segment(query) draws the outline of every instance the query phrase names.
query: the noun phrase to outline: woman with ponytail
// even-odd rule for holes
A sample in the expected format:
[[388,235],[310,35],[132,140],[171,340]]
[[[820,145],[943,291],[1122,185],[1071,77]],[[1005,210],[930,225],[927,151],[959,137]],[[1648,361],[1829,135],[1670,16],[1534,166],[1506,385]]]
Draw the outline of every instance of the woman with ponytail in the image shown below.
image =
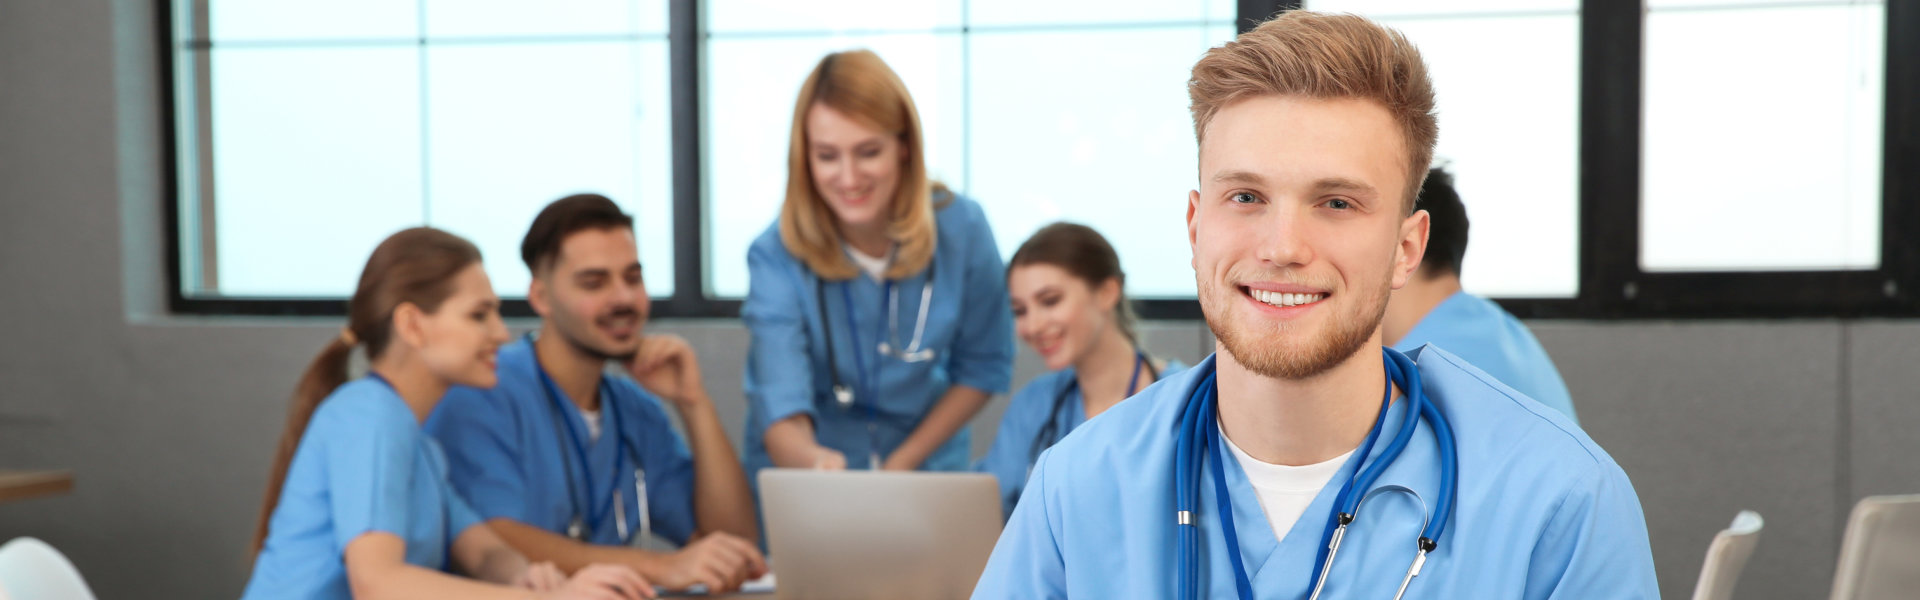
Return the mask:
[[[642,578],[623,567],[590,566],[569,579],[550,564],[531,565],[486,527],[448,485],[445,456],[419,426],[451,384],[488,387],[495,383],[494,354],[508,336],[477,248],[457,236],[425,227],[401,231],[384,240],[371,255],[349,305],[349,323],[320,353],[299,382],[276,456],[255,540],[256,561],[244,598],[574,598],[612,599],[652,597],[653,591]],[[370,367],[368,375],[349,382],[348,367],[353,350],[363,348]]]
[[1017,336],[1042,357],[1049,371],[1015,392],[989,451],[976,468],[997,476],[1001,485],[1004,515],[1010,515],[1019,500],[1031,466],[1040,453],[1081,424],[1162,378],[1186,368],[1177,362],[1152,359],[1141,349],[1133,328],[1134,317],[1124,291],[1125,276],[1115,251],[1102,235],[1087,226],[1057,222],[1038,231],[1013,253],[1006,276]]

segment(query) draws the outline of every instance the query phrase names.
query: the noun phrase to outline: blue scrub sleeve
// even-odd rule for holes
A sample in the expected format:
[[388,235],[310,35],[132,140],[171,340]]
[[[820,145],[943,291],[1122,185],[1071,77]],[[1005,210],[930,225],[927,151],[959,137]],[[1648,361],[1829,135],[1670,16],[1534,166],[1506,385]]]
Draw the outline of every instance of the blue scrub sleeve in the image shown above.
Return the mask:
[[393,415],[376,412],[356,415],[341,411],[322,411],[323,422],[308,433],[326,435],[326,472],[336,544],[342,549],[362,535],[371,532],[384,532],[406,539],[410,519],[425,516],[410,514],[410,494],[417,458],[418,444],[422,442],[409,414]]
[[694,500],[695,473],[691,452],[683,438],[672,428],[659,401],[644,395],[638,403],[646,414],[639,420],[643,429],[635,439],[645,447],[640,449],[645,465],[649,517],[654,534],[684,547],[697,528]]
[[1544,530],[1534,549],[1524,597],[1531,599],[1619,598],[1623,599],[1660,598],[1643,512],[1629,480],[1617,466],[1609,462],[1569,492]]
[[1010,518],[1027,482],[1034,438],[1046,419],[1051,418],[1052,398],[1043,387],[1047,387],[1036,382],[1028,384],[1016,393],[1009,403],[989,451],[975,465],[974,470],[994,475],[998,481],[1003,508],[1003,519]]
[[1036,463],[1028,483],[1027,500],[1018,504],[995,546],[989,561],[972,595],[975,600],[995,600],[1005,598],[1067,598],[1064,563],[1058,535],[1061,523],[1054,515],[1047,497],[1047,453],[1043,453],[1041,459]]
[[1012,312],[1005,282],[1005,269],[989,225],[977,204],[970,204],[968,238],[961,247],[967,249],[963,295],[959,325],[947,365],[951,382],[992,393],[1006,393],[1011,387],[1014,352]]
[[503,518],[532,524],[523,455],[514,427],[515,419],[504,402],[496,402],[477,390],[457,388],[448,393],[427,423],[426,430],[439,441],[448,459],[448,477],[453,489],[468,505],[480,520]]
[[812,291],[790,265],[792,261],[783,248],[757,244],[749,250],[748,263],[750,281],[748,295],[742,306],[741,316],[751,334],[743,385],[745,395],[751,408],[746,435],[754,439],[762,437],[771,424],[798,414],[818,418],[813,403],[813,369],[804,295]]
[[443,490],[444,496],[447,500],[447,531],[448,537],[447,541],[448,547],[446,555],[450,559],[456,555],[452,551],[452,547],[456,540],[472,527],[482,524],[482,520],[460,494],[443,482]]

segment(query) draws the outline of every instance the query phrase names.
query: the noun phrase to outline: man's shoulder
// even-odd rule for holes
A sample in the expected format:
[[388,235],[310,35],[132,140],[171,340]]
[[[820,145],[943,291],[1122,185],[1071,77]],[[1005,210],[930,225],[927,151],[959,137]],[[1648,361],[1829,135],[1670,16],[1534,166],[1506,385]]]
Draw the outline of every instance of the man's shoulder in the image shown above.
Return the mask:
[[1539,403],[1443,348],[1429,345],[1415,350],[1424,389],[1434,399],[1448,420],[1461,444],[1461,455],[1499,457],[1507,463],[1503,468],[1560,472],[1573,475],[1620,470],[1611,456],[1582,429],[1563,413]]

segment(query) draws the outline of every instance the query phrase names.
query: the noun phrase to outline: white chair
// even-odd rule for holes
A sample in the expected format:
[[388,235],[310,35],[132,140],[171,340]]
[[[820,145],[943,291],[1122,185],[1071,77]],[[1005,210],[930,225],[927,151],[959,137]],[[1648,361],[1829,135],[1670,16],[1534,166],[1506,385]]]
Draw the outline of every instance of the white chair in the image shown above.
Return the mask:
[[43,541],[28,536],[12,539],[0,548],[0,591],[0,597],[10,596],[12,600],[95,600],[94,596],[78,571],[64,555]]
[[1762,517],[1754,511],[1743,510],[1736,515],[1728,528],[1715,535],[1707,551],[1705,560],[1693,594],[1693,600],[1730,600],[1737,581],[1754,549],[1764,524]]
[[1912,599],[1920,592],[1920,495],[1866,497],[1852,511],[1844,537],[1831,595],[1832,600]]

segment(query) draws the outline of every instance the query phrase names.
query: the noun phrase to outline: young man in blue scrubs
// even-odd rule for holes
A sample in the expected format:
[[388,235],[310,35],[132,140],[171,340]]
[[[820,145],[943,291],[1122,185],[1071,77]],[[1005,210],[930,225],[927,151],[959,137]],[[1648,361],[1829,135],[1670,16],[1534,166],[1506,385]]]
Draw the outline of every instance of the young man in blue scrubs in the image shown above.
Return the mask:
[[[1389,293],[1413,276],[1427,241],[1427,216],[1412,207],[1437,137],[1432,88],[1419,53],[1407,39],[1360,17],[1291,11],[1204,55],[1188,84],[1199,145],[1199,189],[1188,194],[1187,223],[1200,304],[1218,343],[1215,355],[1115,406],[1042,455],[973,595],[977,598],[1306,598],[1318,577],[1339,498],[1365,499],[1346,528],[1321,594],[1328,598],[1394,598],[1419,551],[1426,560],[1404,592],[1414,598],[1650,598],[1658,595],[1643,514],[1622,468],[1578,428],[1440,349],[1422,348],[1408,358],[1382,347],[1380,324]],[[1453,486],[1442,486],[1448,455],[1458,457]],[[1428,528],[1429,511],[1439,512],[1444,529]]]
[[[676,590],[700,584],[717,591],[733,589],[767,571],[757,545],[757,522],[745,476],[703,384],[698,363],[685,339],[642,333],[651,306],[642,279],[631,217],[604,196],[578,194],[551,203],[535,219],[522,244],[522,257],[533,274],[528,301],[543,320],[539,332],[502,347],[498,353],[499,384],[491,389],[454,388],[426,425],[447,451],[453,485],[500,535],[523,554],[570,570],[593,563],[626,564],[657,585]],[[655,552],[635,548],[656,535],[682,547],[679,551]],[[686,442],[673,430],[662,404],[673,407],[686,429]],[[620,376],[607,374],[608,363],[619,365]]]
[[1383,324],[1384,342],[1405,353],[1430,343],[1457,356],[1523,394],[1577,422],[1569,392],[1549,355],[1525,325],[1492,301],[1462,291],[1460,273],[1469,237],[1469,220],[1450,173],[1436,167],[1429,172],[1415,205],[1429,215],[1430,232],[1423,260],[1415,276],[1392,293]]

